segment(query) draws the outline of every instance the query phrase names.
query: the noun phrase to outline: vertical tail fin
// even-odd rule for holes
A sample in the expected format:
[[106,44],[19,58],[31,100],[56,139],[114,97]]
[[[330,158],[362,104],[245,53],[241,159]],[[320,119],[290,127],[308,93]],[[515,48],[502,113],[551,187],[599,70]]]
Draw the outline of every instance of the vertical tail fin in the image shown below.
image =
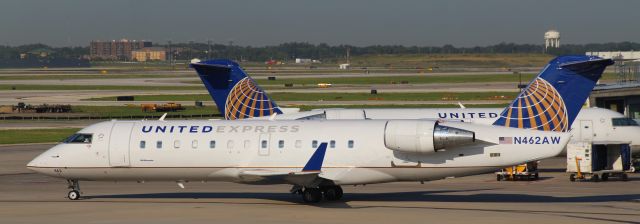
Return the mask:
[[246,118],[268,116],[272,114],[282,114],[282,112],[275,102],[269,98],[265,92],[256,84],[254,80],[247,76],[237,63],[230,60],[220,59],[191,63],[189,66],[195,69],[220,111],[227,120],[243,119]]
[[518,96],[502,113],[500,117],[493,125],[528,129],[565,132],[569,131],[571,125],[596,84],[601,77],[606,67],[613,64],[613,60],[590,56],[561,56],[552,60],[542,71]]

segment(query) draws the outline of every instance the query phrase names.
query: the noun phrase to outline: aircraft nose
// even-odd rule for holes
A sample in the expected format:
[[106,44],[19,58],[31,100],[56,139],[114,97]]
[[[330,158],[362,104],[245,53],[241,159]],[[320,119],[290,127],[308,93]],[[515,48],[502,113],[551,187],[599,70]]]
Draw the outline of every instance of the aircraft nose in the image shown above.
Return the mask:
[[26,165],[28,169],[33,170],[34,170],[40,167],[46,167],[48,163],[48,157],[50,157],[50,156],[48,152],[44,152],[33,159]]
[[41,156],[39,156],[37,157],[32,160],[26,165],[28,169],[33,170],[38,167],[41,166],[42,162]]

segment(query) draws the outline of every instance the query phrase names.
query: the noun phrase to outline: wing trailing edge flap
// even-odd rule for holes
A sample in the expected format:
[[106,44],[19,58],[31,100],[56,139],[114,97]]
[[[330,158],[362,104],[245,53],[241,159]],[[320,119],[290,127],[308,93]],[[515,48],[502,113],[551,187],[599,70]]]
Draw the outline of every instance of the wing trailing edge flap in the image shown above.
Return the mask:
[[250,169],[241,171],[239,176],[242,181],[247,183],[262,184],[290,184],[304,186],[312,186],[316,185],[324,179],[327,179],[320,176],[323,162],[326,153],[327,143],[323,141],[315,151],[301,171],[293,172],[287,172],[264,169]]
[[290,184],[304,186],[312,186],[321,179],[320,172],[281,172],[270,170],[245,170],[240,173],[240,178],[243,182],[247,183],[262,184]]

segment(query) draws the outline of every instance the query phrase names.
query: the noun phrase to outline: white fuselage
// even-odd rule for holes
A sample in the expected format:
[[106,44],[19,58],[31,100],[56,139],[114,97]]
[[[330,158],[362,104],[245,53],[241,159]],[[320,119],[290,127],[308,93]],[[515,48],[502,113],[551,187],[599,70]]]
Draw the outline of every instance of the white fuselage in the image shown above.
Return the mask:
[[[318,143],[325,142],[329,143],[320,176],[337,184],[360,184],[405,181],[432,180],[452,176],[465,176],[494,171],[499,168],[555,156],[560,153],[569,140],[569,133],[539,131],[455,122],[444,122],[440,124],[474,132],[477,144],[448,149],[430,154],[402,153],[385,147],[384,137],[387,120],[366,120],[271,121],[251,120],[225,121],[199,120],[175,121],[110,121],[92,125],[78,132],[93,135],[92,143],[66,143],[60,144],[43,153],[28,164],[28,168],[49,175],[67,179],[84,180],[132,180],[136,181],[159,180],[184,181],[224,181],[243,182],[241,172],[261,170],[284,172],[299,172],[315,151]],[[501,136],[510,142],[498,141]]]
[[[338,119],[436,119],[450,121],[457,121],[488,125],[493,124],[500,115],[503,109],[495,108],[418,108],[414,109],[319,109],[305,112],[301,112],[278,115],[276,119],[281,120],[298,119],[315,115],[321,114],[329,120]],[[630,142],[633,153],[640,153],[640,126],[620,126],[612,124],[613,119],[618,119],[625,118],[625,115],[607,109],[599,108],[585,108],[580,111],[571,127],[572,140],[577,141],[606,142]],[[253,118],[256,119],[267,119],[265,118]]]

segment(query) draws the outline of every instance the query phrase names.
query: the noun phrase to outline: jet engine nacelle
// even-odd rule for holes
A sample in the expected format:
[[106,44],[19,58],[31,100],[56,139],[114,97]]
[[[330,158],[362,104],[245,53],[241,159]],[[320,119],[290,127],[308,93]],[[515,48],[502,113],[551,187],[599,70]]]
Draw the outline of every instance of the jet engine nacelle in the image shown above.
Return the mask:
[[437,121],[410,121],[388,121],[386,125],[384,134],[385,146],[389,149],[402,152],[415,153],[425,153],[430,154],[447,148],[469,144],[475,142],[475,132],[439,125]]

